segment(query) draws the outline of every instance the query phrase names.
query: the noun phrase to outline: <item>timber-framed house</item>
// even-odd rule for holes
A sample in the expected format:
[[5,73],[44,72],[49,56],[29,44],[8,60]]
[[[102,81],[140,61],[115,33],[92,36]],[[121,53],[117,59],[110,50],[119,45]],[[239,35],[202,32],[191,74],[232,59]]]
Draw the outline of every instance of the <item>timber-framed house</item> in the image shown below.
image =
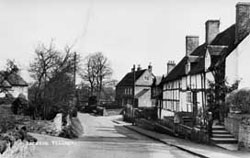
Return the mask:
[[[182,113],[185,117],[190,119],[192,125],[196,125],[202,123],[207,107],[207,91],[209,88],[209,81],[219,83],[223,80],[228,80],[231,84],[240,79],[240,86],[250,86],[250,76],[246,71],[246,68],[240,60],[244,61],[245,63],[249,62],[249,57],[247,60],[247,50],[249,55],[250,47],[250,39],[249,35],[250,29],[250,3],[238,3],[236,6],[236,23],[221,32],[219,31],[220,21],[218,20],[208,20],[205,24],[205,42],[199,46],[199,36],[186,36],[186,54],[181,60],[167,76],[163,78],[161,84],[163,96],[158,110],[160,115],[159,118],[163,119],[166,117],[173,117],[175,113]],[[219,69],[221,74],[216,76],[215,71]],[[242,72],[241,68],[245,68]]]

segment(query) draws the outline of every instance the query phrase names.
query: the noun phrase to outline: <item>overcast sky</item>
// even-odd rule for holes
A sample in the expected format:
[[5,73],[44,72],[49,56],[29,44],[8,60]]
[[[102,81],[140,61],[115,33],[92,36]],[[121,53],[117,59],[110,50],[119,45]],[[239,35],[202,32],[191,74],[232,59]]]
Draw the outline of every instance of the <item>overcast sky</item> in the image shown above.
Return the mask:
[[110,59],[114,72],[114,78],[120,80],[131,68],[133,64],[140,65],[145,69],[151,61],[153,68],[153,72],[157,75],[161,75],[166,73],[166,64],[168,60],[174,60],[178,63],[185,53],[185,35],[196,35],[200,36],[200,44],[204,43],[205,27],[205,21],[209,19],[220,19],[221,23],[221,31],[235,23],[235,6],[238,0],[53,0],[0,0],[0,65],[2,66],[6,59],[15,59],[24,71],[24,78],[29,80],[28,74],[25,71],[34,57],[34,49],[39,42],[48,43],[53,39],[58,48],[62,48],[66,45],[70,45],[74,44],[74,49],[84,57],[89,53],[98,52],[102,52]]

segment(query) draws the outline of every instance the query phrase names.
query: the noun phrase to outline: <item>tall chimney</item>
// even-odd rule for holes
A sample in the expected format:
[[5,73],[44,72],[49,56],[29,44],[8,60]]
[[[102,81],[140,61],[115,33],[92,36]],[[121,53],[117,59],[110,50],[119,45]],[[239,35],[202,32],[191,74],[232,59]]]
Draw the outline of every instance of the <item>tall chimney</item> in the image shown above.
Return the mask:
[[152,72],[152,67],[151,63],[149,63],[148,68],[149,72],[153,73]]
[[207,44],[211,44],[211,43],[218,34],[219,33],[220,21],[218,20],[208,20],[207,22],[206,20],[205,26],[206,38],[206,42]]
[[173,69],[176,65],[174,61],[168,61],[167,66],[167,74],[169,74]]
[[142,70],[141,69],[140,63],[139,65],[138,63],[137,70],[138,71]]
[[186,36],[186,56],[189,56],[199,45],[199,36]]
[[134,72],[136,68],[135,67],[135,63],[131,69],[131,72]]
[[237,3],[236,8],[236,23],[235,42],[236,44],[240,42],[249,34],[250,30],[250,3],[248,2],[239,2],[241,3]]

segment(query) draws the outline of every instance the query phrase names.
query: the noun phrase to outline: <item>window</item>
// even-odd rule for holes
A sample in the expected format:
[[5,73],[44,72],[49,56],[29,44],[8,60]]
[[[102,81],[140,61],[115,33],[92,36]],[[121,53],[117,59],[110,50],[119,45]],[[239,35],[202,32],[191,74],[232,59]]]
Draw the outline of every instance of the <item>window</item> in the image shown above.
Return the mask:
[[192,92],[188,91],[190,92],[185,93],[188,95],[186,95],[186,99],[187,103],[192,103]]
[[133,88],[125,88],[124,90],[124,94],[127,95],[132,95],[133,93]]
[[172,111],[173,109],[173,101],[167,101],[167,109]]
[[130,88],[125,88],[124,90],[124,94],[127,95],[129,95],[130,94],[129,89]]
[[163,109],[167,109],[167,101],[163,101]]
[[149,76],[145,76],[144,79],[144,80],[148,81],[149,80]]
[[190,85],[191,85],[190,80],[190,76],[188,75],[186,79],[187,89],[191,88]]
[[187,108],[187,112],[192,112],[192,104],[193,106],[192,102],[193,104],[192,93],[193,92],[189,91],[187,92],[186,93],[186,101],[187,105],[186,103]]

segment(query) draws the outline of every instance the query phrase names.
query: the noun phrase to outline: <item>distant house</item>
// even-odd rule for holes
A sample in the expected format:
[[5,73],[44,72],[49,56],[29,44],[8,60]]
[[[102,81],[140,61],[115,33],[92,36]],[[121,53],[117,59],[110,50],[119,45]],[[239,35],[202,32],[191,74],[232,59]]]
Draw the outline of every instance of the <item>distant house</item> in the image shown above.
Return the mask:
[[14,97],[19,97],[17,96],[21,93],[25,95],[27,99],[28,95],[28,85],[26,81],[18,74],[17,73],[13,73],[7,76],[7,78],[3,77],[6,76],[4,71],[0,71],[0,86],[1,90],[4,90],[0,93],[0,97],[6,97],[4,96],[8,93],[12,95]]
[[[250,39],[249,35],[250,31],[250,3],[238,3],[236,6],[236,23],[226,29],[222,32],[219,31],[220,21],[218,20],[208,20],[205,24],[206,36],[205,43],[199,45],[199,36],[186,36],[186,54],[168,75],[163,79],[161,83],[163,90],[162,106],[160,108],[161,114],[160,118],[174,116],[175,111],[189,114],[194,120],[202,120],[202,118],[196,119],[199,117],[204,117],[204,113],[207,106],[207,90],[209,87],[209,81],[213,81],[217,83],[225,79],[230,83],[234,83],[235,81],[240,80],[239,87],[250,87],[250,76],[247,67],[249,63]],[[220,76],[215,75],[216,68],[221,70]]]
[[124,106],[128,104],[130,105],[134,105],[134,107],[152,107],[151,94],[151,88],[154,78],[154,76],[152,72],[152,66],[150,65],[149,64],[148,69],[141,69],[139,65],[136,71],[135,65],[131,70],[131,72],[127,73],[122,79],[116,86],[116,101],[119,105],[124,107]]

